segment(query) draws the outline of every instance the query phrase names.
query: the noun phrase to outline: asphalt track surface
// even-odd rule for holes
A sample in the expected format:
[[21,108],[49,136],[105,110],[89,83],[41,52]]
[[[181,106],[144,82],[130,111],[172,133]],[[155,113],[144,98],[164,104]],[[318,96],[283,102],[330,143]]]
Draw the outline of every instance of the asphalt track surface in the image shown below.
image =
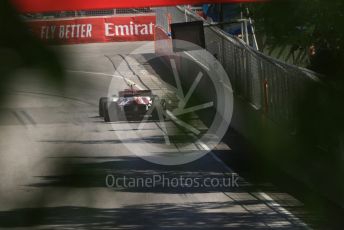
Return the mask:
[[[235,174],[212,154],[208,154],[200,159],[187,164],[176,166],[166,166],[150,163],[139,157],[131,150],[132,145],[140,148],[140,141],[131,136],[132,130],[128,129],[126,122],[104,123],[102,118],[98,117],[98,101],[101,96],[107,96],[111,80],[117,91],[127,87],[127,82],[115,70],[125,56],[145,43],[141,42],[115,43],[59,46],[54,48],[61,53],[66,73],[66,79],[62,89],[47,85],[43,80],[45,75],[38,70],[26,70],[18,71],[7,88],[11,89],[7,95],[6,102],[1,105],[0,134],[0,173],[1,177],[0,192],[0,227],[6,229],[10,228],[29,229],[261,229],[308,229],[304,224],[265,193],[255,190],[240,178],[239,188],[207,187],[163,187],[160,183],[154,187],[107,187],[105,181],[107,175],[113,175],[117,177],[152,178],[157,175],[169,178],[184,178],[230,177]],[[145,127],[143,138],[150,141],[150,146],[161,145],[161,140],[155,138],[162,131],[156,122],[150,122]],[[146,64],[122,70],[122,75],[127,76],[139,86],[144,87],[153,83],[124,72],[135,69],[144,76],[151,68]],[[143,52],[153,56],[154,46],[150,42],[150,48]],[[119,138],[121,132],[126,134],[127,139]],[[179,129],[171,122],[169,126],[173,129]],[[155,85],[162,85],[157,80],[153,79]],[[177,141],[173,145],[177,148],[180,143]],[[197,151],[199,147],[195,144],[193,149]]]

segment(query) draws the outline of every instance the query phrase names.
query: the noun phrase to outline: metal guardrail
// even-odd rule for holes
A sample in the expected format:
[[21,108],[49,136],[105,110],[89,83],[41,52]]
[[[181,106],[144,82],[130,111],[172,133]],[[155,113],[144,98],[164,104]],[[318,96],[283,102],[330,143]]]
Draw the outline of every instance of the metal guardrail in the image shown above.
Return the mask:
[[[249,102],[256,110],[261,110],[269,118],[277,123],[287,124],[292,124],[295,119],[296,111],[296,102],[297,98],[302,96],[303,90],[309,83],[319,80],[317,74],[309,70],[285,63],[267,56],[255,50],[247,45],[240,39],[227,34],[219,28],[204,26],[206,45],[206,49],[215,56],[225,69],[230,79],[234,93],[238,96]],[[175,23],[202,20],[207,24],[206,20],[187,8],[180,6],[176,7],[156,8],[157,26],[169,32],[169,21]]]

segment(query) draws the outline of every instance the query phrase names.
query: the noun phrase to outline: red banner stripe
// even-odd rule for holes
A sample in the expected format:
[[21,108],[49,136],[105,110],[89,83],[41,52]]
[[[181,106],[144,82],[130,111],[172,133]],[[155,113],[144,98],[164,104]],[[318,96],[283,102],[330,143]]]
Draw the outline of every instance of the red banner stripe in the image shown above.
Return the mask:
[[28,21],[27,23],[33,34],[44,42],[56,44],[77,44],[81,43],[104,42],[135,41],[154,41],[155,25],[156,15],[141,15],[132,17],[128,16],[98,17],[94,18],[63,19],[45,20],[38,20]]
[[233,3],[256,2],[262,2],[267,0],[10,0],[14,5],[20,12],[34,13],[45,12],[61,11],[84,10],[109,9],[118,8],[130,8],[153,7],[161,6],[180,5],[190,4],[213,3]]

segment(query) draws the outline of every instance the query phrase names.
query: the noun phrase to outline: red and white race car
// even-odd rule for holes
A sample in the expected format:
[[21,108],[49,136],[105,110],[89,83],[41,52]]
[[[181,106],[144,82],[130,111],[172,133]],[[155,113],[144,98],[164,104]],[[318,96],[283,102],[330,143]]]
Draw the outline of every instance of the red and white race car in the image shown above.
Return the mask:
[[126,89],[122,91],[119,91],[118,96],[116,95],[109,97],[101,97],[99,101],[99,116],[104,117],[104,121],[107,122],[122,120],[142,120],[146,115],[150,119],[158,120],[159,118],[158,110],[161,109],[160,113],[164,111],[166,107],[165,100],[159,99],[157,95],[153,95],[151,90],[146,90]]

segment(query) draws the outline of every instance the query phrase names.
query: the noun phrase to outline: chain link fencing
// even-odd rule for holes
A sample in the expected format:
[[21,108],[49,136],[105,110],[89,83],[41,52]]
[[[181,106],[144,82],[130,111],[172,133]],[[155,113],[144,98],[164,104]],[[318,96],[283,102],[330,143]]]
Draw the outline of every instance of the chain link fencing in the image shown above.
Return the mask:
[[[185,7],[180,6],[176,7],[156,8],[157,26],[169,33],[169,21],[173,23],[187,22],[203,20],[205,25],[204,29],[205,35],[206,49],[217,58],[226,71],[231,81],[233,90],[236,96],[242,98],[250,104],[257,110],[261,110],[269,118],[277,123],[289,124],[293,122],[296,108],[295,100],[302,95],[304,89],[309,82],[319,81],[318,76],[312,71],[282,62],[267,56],[253,49],[247,45],[240,39],[226,33],[219,28],[208,24],[206,20],[193,11]],[[196,57],[202,64],[202,57]]]

